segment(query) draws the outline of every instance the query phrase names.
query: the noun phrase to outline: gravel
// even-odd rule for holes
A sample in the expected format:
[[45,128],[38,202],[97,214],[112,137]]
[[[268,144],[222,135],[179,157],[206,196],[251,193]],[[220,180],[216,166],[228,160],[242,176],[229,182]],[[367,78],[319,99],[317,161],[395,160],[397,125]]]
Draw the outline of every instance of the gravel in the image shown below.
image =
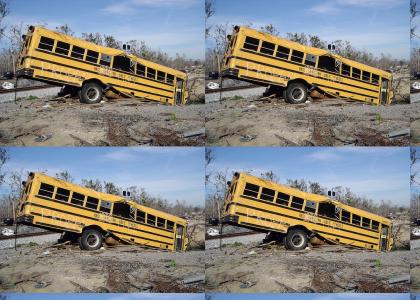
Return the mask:
[[[248,244],[262,241],[266,235],[267,234],[263,233],[261,234],[255,234],[244,236],[225,238],[222,239],[222,245],[228,245],[237,243],[244,244]],[[220,240],[218,239],[214,239],[216,240],[206,240],[205,245],[206,245],[206,249],[213,249],[218,248],[220,244]]]
[[[253,98],[257,97],[262,96],[262,95],[266,89],[266,87],[252,87],[254,88],[245,89],[230,91],[222,92],[222,96],[221,97],[222,99],[227,98],[232,98],[236,96],[238,97],[247,98]],[[206,98],[205,99],[206,103],[215,102],[220,101],[220,93],[209,93],[211,94],[206,94]]]

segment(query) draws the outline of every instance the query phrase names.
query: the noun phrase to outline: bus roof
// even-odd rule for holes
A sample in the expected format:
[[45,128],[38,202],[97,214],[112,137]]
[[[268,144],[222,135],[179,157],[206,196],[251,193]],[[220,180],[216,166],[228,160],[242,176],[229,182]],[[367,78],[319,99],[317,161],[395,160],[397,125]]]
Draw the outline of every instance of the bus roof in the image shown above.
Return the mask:
[[258,182],[263,186],[268,188],[277,189],[287,190],[290,194],[306,199],[317,202],[332,202],[336,205],[344,209],[350,210],[367,218],[373,219],[382,223],[387,224],[392,223],[390,219],[381,216],[370,212],[347,205],[323,195],[306,192],[300,190],[289,186],[278,183],[265,179],[260,178],[249,174],[245,172],[238,172],[239,176],[245,179],[248,178],[252,178],[252,180]]
[[289,45],[292,49],[296,49],[305,52],[320,56],[323,55],[329,55],[334,57],[338,60],[355,67],[364,70],[371,72],[386,78],[391,78],[392,74],[389,72],[355,61],[330,52],[327,50],[322,49],[304,45],[290,40],[266,33],[244,26],[239,26],[238,32],[244,32],[242,33],[251,32],[255,36],[256,36],[260,39],[283,45]]
[[111,202],[125,202],[137,208],[145,211],[151,213],[159,214],[159,218],[160,217],[166,218],[177,223],[185,226],[188,222],[186,220],[180,217],[151,208],[137,203],[131,200],[128,200],[121,196],[100,192],[94,190],[89,188],[85,187],[66,181],[62,180],[52,177],[40,172],[33,172],[33,178],[38,180],[47,179],[50,183],[51,181],[62,187],[66,187],[69,189],[73,189],[78,188],[82,193],[93,196],[99,199],[104,200]]
[[113,56],[120,55],[124,55],[139,63],[147,63],[147,65],[157,69],[157,70],[167,72],[184,79],[187,77],[186,73],[173,68],[168,67],[136,56],[131,54],[128,54],[122,50],[117,49],[109,47],[97,45],[97,44],[75,37],[54,31],[49,29],[42,26],[31,26],[34,28],[34,32],[42,33],[46,33],[50,36],[54,37],[58,39],[66,41],[71,44],[75,44],[88,46],[89,48],[98,52]]

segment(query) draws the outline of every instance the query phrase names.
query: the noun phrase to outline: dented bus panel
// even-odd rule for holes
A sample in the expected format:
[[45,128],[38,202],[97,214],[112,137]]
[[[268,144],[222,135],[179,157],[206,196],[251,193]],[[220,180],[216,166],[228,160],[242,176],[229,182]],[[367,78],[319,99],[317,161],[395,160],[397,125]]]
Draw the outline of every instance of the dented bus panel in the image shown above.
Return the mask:
[[65,86],[76,93],[83,103],[95,103],[100,102],[103,94],[107,93],[121,95],[125,97],[137,97],[172,105],[181,105],[186,103],[188,97],[187,86],[187,77],[186,73],[146,60],[116,49],[100,46],[87,41],[37,26],[30,26],[28,31],[24,38],[17,66],[17,76],[43,81],[52,84]]
[[276,234],[284,238],[287,249],[296,250],[304,249],[311,238],[317,237],[329,243],[348,245],[378,251],[389,251],[393,248],[392,225],[391,220],[378,215],[349,206],[323,195],[314,194],[301,191],[297,189],[252,176],[246,173],[235,173],[224,202],[222,223],[250,228],[259,231]]
[[390,105],[393,99],[392,82],[392,74],[388,72],[348,59],[322,49],[307,46],[249,28],[235,26],[233,33],[229,38],[229,43],[225,52],[222,67],[222,76],[242,80],[269,87],[277,92],[281,92],[288,103],[304,103],[309,95],[315,98],[322,97],[346,98],[378,105],[383,104]]
[[119,196],[103,193],[39,173],[30,173],[28,179],[24,184],[22,195],[17,207],[17,223],[43,228],[53,231],[70,233],[80,238],[80,245],[87,250],[94,250],[100,248],[107,236],[131,244],[136,244],[173,251],[186,251],[188,245],[186,220],[136,203]]

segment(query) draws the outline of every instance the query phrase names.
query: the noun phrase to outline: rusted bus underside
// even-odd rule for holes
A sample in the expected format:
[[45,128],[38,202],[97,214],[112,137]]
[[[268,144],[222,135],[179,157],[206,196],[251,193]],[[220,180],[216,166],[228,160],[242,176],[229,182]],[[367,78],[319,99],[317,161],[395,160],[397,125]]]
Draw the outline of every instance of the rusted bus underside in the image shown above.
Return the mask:
[[[87,197],[92,197],[114,203],[121,202],[121,197],[113,195],[101,193],[70,183],[55,179],[40,173],[35,173],[31,179],[26,183],[27,188],[24,193],[20,202],[17,217],[21,222],[27,224],[61,232],[68,232],[81,233],[85,228],[93,226],[98,227],[104,232],[129,243],[137,244],[174,251],[179,250],[185,251],[187,246],[186,233],[187,224],[185,220],[169,214],[134,203],[129,204],[147,214],[155,215],[155,224],[151,225],[146,222],[138,222],[136,218],[130,219],[113,215],[112,211],[105,213],[96,209],[86,207]],[[52,198],[39,194],[41,183],[46,183],[56,187]],[[57,196],[58,188],[66,189],[70,190],[69,201],[65,202],[57,200]],[[84,205],[77,205],[69,202],[74,193],[78,193],[86,196]],[[167,221],[171,220],[174,224],[172,229],[157,227],[156,218],[161,218]],[[177,231],[178,227],[183,227],[182,238],[182,245],[175,245],[181,241],[177,239]],[[98,209],[102,203],[98,203]]]
[[[299,226],[306,228],[312,234],[317,235],[332,243],[337,243],[375,250],[391,250],[393,244],[391,233],[392,224],[390,220],[368,212],[348,206],[322,195],[312,194],[255,177],[245,173],[238,173],[232,182],[224,204],[223,220],[227,223],[255,229],[264,232],[272,231],[286,233],[290,227]],[[320,214],[320,203],[332,203],[342,211],[344,210],[360,217],[359,225],[349,221],[343,221],[343,217],[340,212],[338,218],[330,217]],[[263,189],[269,189],[274,191],[273,200],[282,195],[290,195],[288,204],[280,204],[275,200],[271,201],[264,199]],[[245,194],[245,187],[247,182],[260,187],[258,194],[254,197]],[[293,197],[303,200],[302,208],[298,209],[293,207]],[[308,202],[315,203],[313,212],[305,211]],[[381,232],[384,227],[388,228],[386,240],[381,239]],[[371,220],[370,227],[362,225],[362,217]]]
[[[169,104],[185,104],[187,98],[186,85],[187,75],[183,72],[127,54],[120,50],[99,46],[89,42],[40,27],[34,27],[33,31],[29,30],[22,48],[17,67],[17,74],[23,76],[59,85],[69,85],[80,87],[86,80],[97,80],[106,86],[127,96],[142,98]],[[132,71],[128,72],[114,67],[114,61],[116,56],[128,58],[133,63]],[[41,36],[54,40],[53,46],[49,49],[40,49]],[[82,57],[72,57],[74,47],[86,49]],[[58,43],[65,43],[70,45],[66,55],[60,52]],[[102,54],[110,58],[109,66],[102,64]],[[99,53],[96,60],[88,57],[91,52]],[[145,67],[143,76],[137,70],[137,66]],[[149,69],[154,72],[155,76],[149,76]],[[164,79],[159,78],[159,74],[164,74]],[[170,75],[174,80],[168,80]]]
[[[236,78],[262,85],[268,85],[287,86],[288,82],[294,80],[303,80],[316,90],[331,97],[342,97],[375,104],[390,104],[394,95],[391,90],[392,80],[392,75],[388,72],[375,68],[332,54],[325,50],[309,47],[245,27],[241,27],[231,36],[231,42],[226,51],[222,68],[222,72],[224,76]],[[308,56],[318,57],[329,56],[334,58],[341,64],[345,64],[360,71],[359,79],[339,73],[343,70],[339,67],[339,72],[332,72],[318,67],[319,60],[311,65],[306,64]],[[245,49],[246,37],[254,38],[260,41],[256,49]],[[281,46],[292,50],[284,57],[277,57],[277,51]],[[275,48],[268,54],[263,51],[263,42],[274,44]],[[301,62],[293,61],[293,49],[302,53]],[[366,81],[362,76],[364,71],[379,77],[373,81],[373,75]],[[382,84],[386,85],[386,94],[382,94]]]

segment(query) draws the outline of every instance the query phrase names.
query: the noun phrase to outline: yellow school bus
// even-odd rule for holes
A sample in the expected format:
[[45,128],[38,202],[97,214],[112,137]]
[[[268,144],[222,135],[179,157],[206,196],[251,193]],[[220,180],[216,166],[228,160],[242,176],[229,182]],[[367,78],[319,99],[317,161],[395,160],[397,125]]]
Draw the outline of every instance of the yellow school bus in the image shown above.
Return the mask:
[[316,237],[329,243],[349,245],[357,247],[379,251],[388,251],[392,249],[393,243],[391,220],[341,203],[326,196],[304,192],[300,190],[259,178],[250,175],[246,173],[235,173],[233,179],[229,184],[229,188],[223,207],[222,223],[245,227],[269,233],[274,233],[277,239],[282,238],[286,247],[292,250],[300,250],[306,248],[309,240]]
[[30,26],[23,42],[17,66],[17,76],[38,80],[57,85],[64,85],[67,89],[76,91],[82,103],[96,103],[101,101],[104,93],[112,92],[127,97],[136,97],[168,104],[185,104],[188,96],[186,83],[187,79],[186,73],[131,55],[123,51],[107,47],[99,46],[93,43],[67,35],[36,26]]
[[27,181],[23,183],[24,187],[18,206],[16,218],[18,224],[24,224],[43,228],[54,231],[73,234],[79,239],[80,246],[86,250],[95,250],[101,248],[105,238],[110,237],[132,244],[136,244],[173,251],[185,251],[188,245],[186,220],[136,203],[119,196],[103,193],[68,182],[51,177],[41,173],[30,173]]
[[287,103],[305,103],[309,94],[313,97],[323,97],[346,98],[378,105],[383,104],[389,104],[393,101],[392,80],[391,73],[345,58],[322,49],[307,46],[249,28],[235,26],[233,34],[229,36],[229,43],[225,52],[222,68],[222,76],[242,80],[269,87],[273,92],[282,93]]

